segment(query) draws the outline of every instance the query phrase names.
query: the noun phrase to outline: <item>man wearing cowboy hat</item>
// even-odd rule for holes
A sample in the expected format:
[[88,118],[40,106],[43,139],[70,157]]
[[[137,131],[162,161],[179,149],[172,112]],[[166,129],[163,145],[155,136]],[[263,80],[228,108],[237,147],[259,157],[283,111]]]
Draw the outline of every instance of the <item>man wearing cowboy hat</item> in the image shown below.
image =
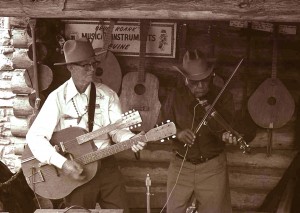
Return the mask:
[[[71,178],[79,181],[85,178],[84,167],[75,161],[66,158],[58,153],[55,149],[49,142],[54,132],[70,127],[80,127],[90,131],[99,129],[117,121],[121,118],[121,106],[117,94],[111,89],[105,85],[100,83],[94,85],[92,81],[97,66],[100,62],[97,61],[92,45],[88,40],[84,39],[66,41],[63,48],[66,62],[54,64],[56,65],[66,65],[71,74],[71,78],[50,94],[44,104],[28,132],[26,138],[29,146],[33,154],[40,162],[44,163],[51,164],[60,169]],[[110,156],[101,160],[101,167],[93,179],[87,183],[77,188],[69,195],[65,198],[66,206],[77,205],[89,209],[94,209],[98,201],[102,209],[123,209],[128,213],[125,190],[121,174],[116,164],[114,156]],[[119,143],[136,135],[127,129],[116,129],[93,140],[98,149],[102,149],[109,146],[112,142]],[[94,99],[94,103],[90,104],[94,106],[94,118],[90,121],[88,113],[89,103],[90,99]],[[139,142],[131,147],[134,152],[142,150],[145,144],[144,142]],[[95,98],[91,98],[93,93]]]
[[[221,89],[216,86],[213,82],[214,74],[213,69],[214,67],[201,51],[195,50],[193,51],[187,51],[183,59],[182,67],[173,67],[182,75],[185,86],[176,90],[167,100],[166,106],[172,106],[162,112],[164,119],[170,119],[176,124],[177,132],[176,137],[172,143],[174,154],[171,160],[168,172],[167,191],[167,213],[185,213],[191,201],[194,201],[198,213],[232,213],[227,169],[226,164],[226,156],[224,152],[225,143],[236,144],[237,140],[231,133],[226,131],[212,119],[207,119],[207,123],[201,127],[199,131],[195,135],[194,131],[204,116],[209,105],[213,102]],[[234,105],[232,95],[225,91],[220,98],[214,108],[229,123],[233,123],[234,113]],[[255,137],[253,134],[246,139],[251,140]]]

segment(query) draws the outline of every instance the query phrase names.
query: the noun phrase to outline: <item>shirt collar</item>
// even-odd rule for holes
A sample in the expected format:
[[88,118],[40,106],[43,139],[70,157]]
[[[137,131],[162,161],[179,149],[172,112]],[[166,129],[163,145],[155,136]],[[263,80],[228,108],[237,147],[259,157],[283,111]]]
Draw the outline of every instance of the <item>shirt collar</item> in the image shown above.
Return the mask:
[[[81,95],[80,94],[77,89],[72,78],[71,77],[68,81],[66,91],[66,103],[68,103],[71,99],[77,95]],[[84,93],[87,97],[89,97],[91,88],[91,83],[87,88]]]

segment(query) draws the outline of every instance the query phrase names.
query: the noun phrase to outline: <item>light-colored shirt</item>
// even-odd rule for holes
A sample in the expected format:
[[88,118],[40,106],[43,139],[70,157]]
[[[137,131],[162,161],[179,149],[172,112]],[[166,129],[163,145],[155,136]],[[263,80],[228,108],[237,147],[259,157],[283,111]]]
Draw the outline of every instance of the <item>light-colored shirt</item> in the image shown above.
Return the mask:
[[[59,168],[62,168],[63,163],[67,160],[64,156],[60,155],[49,142],[54,132],[70,127],[81,127],[88,131],[88,115],[87,111],[91,88],[90,84],[85,92],[81,94],[78,92],[72,79],[71,78],[58,88],[51,93],[49,95],[29,130],[26,136],[26,140],[35,158],[41,162],[54,165]],[[95,84],[96,88],[96,94],[95,111],[93,131],[110,124],[114,123],[122,117],[121,105],[117,94],[110,88],[103,84]],[[136,135],[126,128],[124,129],[117,129],[99,137],[94,139],[95,144],[99,149],[103,149],[111,144],[111,140],[116,143],[124,141]],[[78,124],[78,117],[81,117],[82,117]]]

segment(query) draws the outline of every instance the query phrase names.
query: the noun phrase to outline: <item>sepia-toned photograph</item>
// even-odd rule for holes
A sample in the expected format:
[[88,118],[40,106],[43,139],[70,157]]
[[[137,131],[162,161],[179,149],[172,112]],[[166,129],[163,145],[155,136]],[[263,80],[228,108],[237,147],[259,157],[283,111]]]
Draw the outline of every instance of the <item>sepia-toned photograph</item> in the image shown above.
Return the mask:
[[243,213],[300,213],[300,40],[300,1],[290,0],[214,0],[179,1],[175,0],[153,1],[92,0],[88,1],[50,0],[0,0],[0,212],[7,213]]

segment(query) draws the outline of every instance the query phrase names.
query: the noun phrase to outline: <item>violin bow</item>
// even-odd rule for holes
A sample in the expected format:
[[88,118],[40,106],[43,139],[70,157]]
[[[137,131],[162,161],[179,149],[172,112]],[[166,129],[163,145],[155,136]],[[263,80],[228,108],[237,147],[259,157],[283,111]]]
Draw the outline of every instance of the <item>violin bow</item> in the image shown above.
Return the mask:
[[194,132],[194,134],[197,134],[200,129],[205,122],[205,121],[210,114],[215,105],[226,88],[237,71],[244,59],[243,57],[238,64],[233,72],[228,79],[219,93],[214,100],[210,107],[206,112],[206,113],[199,124],[198,125]]

